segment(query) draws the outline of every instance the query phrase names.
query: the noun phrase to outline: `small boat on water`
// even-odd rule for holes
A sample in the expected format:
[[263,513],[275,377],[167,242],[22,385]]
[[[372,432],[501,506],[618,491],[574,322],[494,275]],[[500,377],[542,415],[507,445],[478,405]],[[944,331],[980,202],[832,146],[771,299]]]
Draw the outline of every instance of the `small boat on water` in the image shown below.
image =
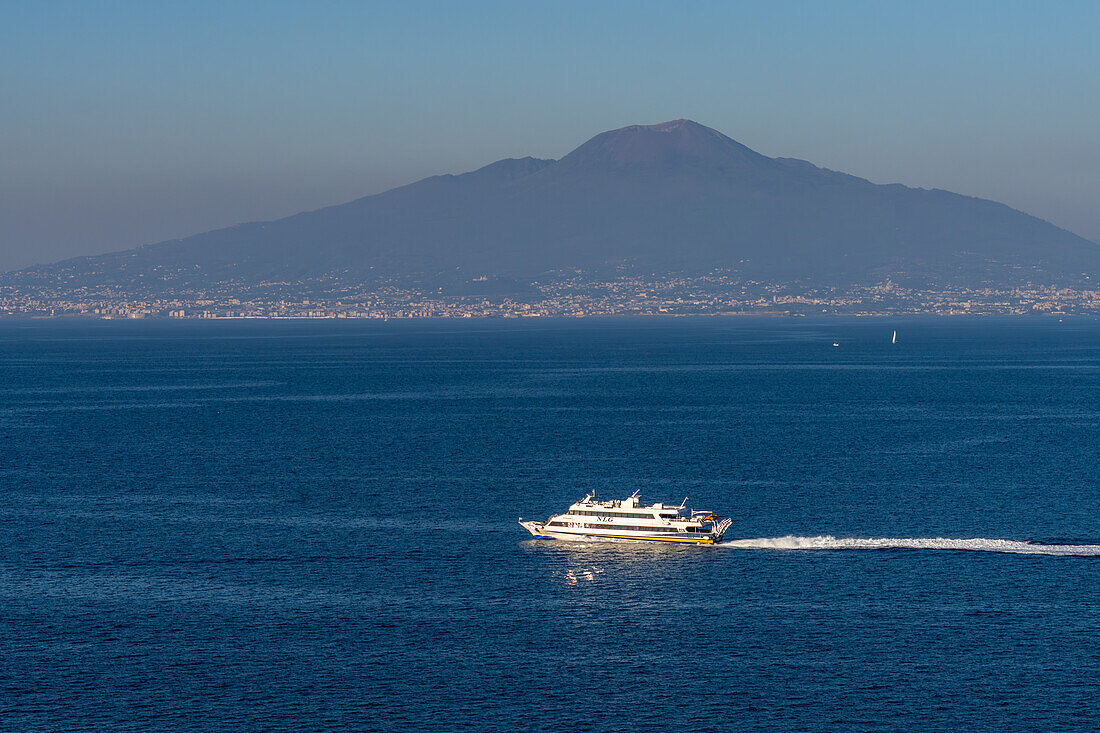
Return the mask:
[[524,521],[521,517],[519,523],[537,539],[638,541],[698,544],[713,544],[719,541],[733,522],[730,518],[720,519],[712,512],[686,509],[687,497],[680,506],[670,506],[660,503],[644,506],[640,504],[637,491],[625,500],[598,501],[590,494],[570,506],[566,512],[549,517],[546,522]]
[[891,342],[892,344],[896,344],[897,342],[897,333],[894,329]]

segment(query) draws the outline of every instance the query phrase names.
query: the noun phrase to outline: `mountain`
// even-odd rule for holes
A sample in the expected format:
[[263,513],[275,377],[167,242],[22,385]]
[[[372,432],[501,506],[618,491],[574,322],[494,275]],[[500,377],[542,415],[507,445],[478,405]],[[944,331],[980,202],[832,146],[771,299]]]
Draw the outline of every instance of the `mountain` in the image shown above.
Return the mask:
[[398,275],[442,282],[488,277],[523,283],[558,270],[706,273],[716,268],[737,270],[748,277],[826,284],[899,278],[933,281],[955,278],[1001,282],[1023,277],[1074,278],[1100,270],[1100,247],[1058,227],[998,203],[943,191],[877,184],[800,160],[764,156],[716,131],[687,119],[655,125],[626,127],[597,135],[559,160],[505,159],[466,174],[434,176],[387,192],[269,222],[250,223],[126,251],[30,268],[3,278],[10,285],[65,281],[90,286],[142,287],[321,279],[367,283]]

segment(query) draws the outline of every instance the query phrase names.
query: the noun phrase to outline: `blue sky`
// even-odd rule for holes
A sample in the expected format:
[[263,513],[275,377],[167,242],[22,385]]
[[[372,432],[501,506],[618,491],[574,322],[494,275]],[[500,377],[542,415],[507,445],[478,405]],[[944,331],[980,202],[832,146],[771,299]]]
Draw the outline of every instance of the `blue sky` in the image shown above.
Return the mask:
[[691,117],[769,155],[794,156],[878,181],[942,188],[1001,201],[1100,241],[1100,2],[973,2],[460,2],[0,2],[0,270],[80,254],[116,250],[250,220],[272,218],[373,193],[432,174],[465,171],[508,156],[559,157],[600,130]]

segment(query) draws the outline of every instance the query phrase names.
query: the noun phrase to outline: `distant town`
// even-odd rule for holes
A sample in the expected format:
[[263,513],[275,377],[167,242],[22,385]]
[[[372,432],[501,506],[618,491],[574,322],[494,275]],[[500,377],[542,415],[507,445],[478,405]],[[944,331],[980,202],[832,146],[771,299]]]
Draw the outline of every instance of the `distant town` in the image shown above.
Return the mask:
[[341,318],[372,319],[437,318],[483,318],[744,315],[946,315],[1100,314],[1100,288],[1026,283],[1011,288],[938,285],[933,288],[906,287],[888,279],[874,284],[837,287],[814,287],[740,279],[735,273],[715,272],[712,276],[626,275],[601,280],[581,273],[561,274],[517,288],[523,293],[479,294],[476,286],[490,282],[487,277],[474,278],[456,294],[411,284],[406,280],[385,281],[371,285],[340,285],[337,281],[271,282],[247,285],[233,282],[137,294],[114,287],[73,287],[40,285],[31,291],[0,285],[0,317],[39,317],[212,319],[241,318],[300,319]]

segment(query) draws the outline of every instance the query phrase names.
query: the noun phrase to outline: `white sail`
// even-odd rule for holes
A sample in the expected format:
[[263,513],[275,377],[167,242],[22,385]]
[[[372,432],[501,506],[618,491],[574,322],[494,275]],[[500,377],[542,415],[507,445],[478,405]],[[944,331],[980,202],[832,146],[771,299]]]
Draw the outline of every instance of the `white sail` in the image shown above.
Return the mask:
[[897,341],[897,333],[894,329],[891,343],[896,345]]

